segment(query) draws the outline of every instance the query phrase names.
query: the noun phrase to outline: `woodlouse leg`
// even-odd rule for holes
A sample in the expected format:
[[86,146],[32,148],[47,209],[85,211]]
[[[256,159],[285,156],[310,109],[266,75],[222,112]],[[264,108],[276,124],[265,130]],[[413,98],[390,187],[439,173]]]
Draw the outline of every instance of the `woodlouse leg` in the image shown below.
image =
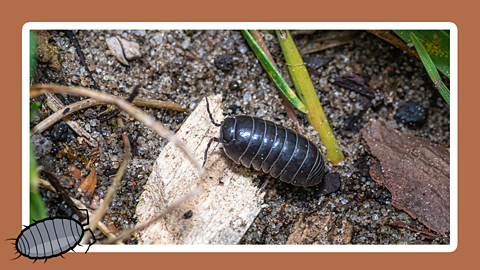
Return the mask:
[[[267,176],[267,177],[265,181],[262,185],[260,189],[258,190],[258,194],[262,193],[266,187],[269,181],[268,180],[270,176]],[[257,180],[259,173],[260,175],[260,171],[255,171],[253,175],[251,181],[253,182],[256,178]]]
[[259,188],[258,194],[261,194],[265,189],[269,182],[269,180],[268,180],[269,178],[267,178],[260,189]]
[[202,166],[203,168],[206,162],[207,156],[207,154],[209,149],[212,143],[212,142],[216,141],[214,142],[220,142],[219,138],[214,137],[210,139],[207,145],[204,155],[204,161]]
[[252,177],[251,181],[254,182],[252,181],[256,179],[257,178],[258,178],[259,171],[255,171]]

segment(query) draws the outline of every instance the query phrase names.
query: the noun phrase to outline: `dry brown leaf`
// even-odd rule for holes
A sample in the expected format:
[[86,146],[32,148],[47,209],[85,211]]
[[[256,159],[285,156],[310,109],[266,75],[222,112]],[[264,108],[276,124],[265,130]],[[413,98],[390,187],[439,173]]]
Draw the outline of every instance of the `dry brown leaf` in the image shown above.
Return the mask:
[[96,171],[95,167],[92,167],[92,169],[90,173],[82,182],[78,188],[78,191],[87,196],[87,197],[91,197],[93,194],[94,193],[97,182],[97,178]]
[[117,235],[119,233],[113,221],[107,213],[105,216],[105,224],[109,230],[113,233]]
[[99,207],[101,202],[97,197],[93,197],[91,200],[89,207],[96,210]]
[[402,209],[434,231],[444,234],[450,230],[450,156],[448,150],[425,139],[402,133],[395,130],[382,121],[377,121],[367,130],[362,130],[362,142],[366,150],[372,157],[370,171],[371,177],[380,184],[385,185],[392,194],[392,204],[397,208]]
[[75,179],[81,179],[81,170],[76,167],[74,163],[71,163],[67,165],[68,174],[67,172],[67,174],[71,176]]
[[89,170],[90,170],[90,168],[94,163],[100,156],[99,148],[97,145],[96,147],[92,149],[88,157],[89,159],[88,163],[87,161],[86,169]]

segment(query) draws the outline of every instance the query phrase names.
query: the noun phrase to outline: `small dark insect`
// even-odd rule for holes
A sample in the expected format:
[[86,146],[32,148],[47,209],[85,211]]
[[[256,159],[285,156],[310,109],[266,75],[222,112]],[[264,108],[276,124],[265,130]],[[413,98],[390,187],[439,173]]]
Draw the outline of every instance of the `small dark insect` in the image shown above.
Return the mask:
[[209,142],[205,151],[204,164],[206,160],[208,150],[212,142],[222,142],[225,154],[236,163],[248,167],[252,166],[256,170],[268,173],[274,178],[278,178],[282,181],[297,186],[313,186],[321,183],[325,173],[325,166],[323,158],[320,152],[313,142],[310,141],[302,135],[297,133],[290,129],[281,126],[269,121],[254,117],[241,115],[226,118],[219,124],[214,121],[209,108],[207,97],[207,110],[212,123],[216,126],[221,126],[219,138],[213,137]]
[[188,219],[192,217],[193,216],[193,212],[192,210],[188,210],[188,211],[184,213],[183,217],[184,219]]
[[[6,239],[9,240],[15,240],[15,249],[20,255],[14,259],[18,259],[21,255],[34,260],[45,259],[45,263],[50,258],[59,256],[64,257],[61,255],[73,249],[79,244],[83,237],[85,231],[90,231],[95,243],[96,240],[94,235],[90,228],[84,230],[83,227],[89,224],[88,213],[87,214],[87,223],[83,224],[71,217],[61,217],[47,218],[36,222],[24,228],[16,239]],[[86,253],[93,243],[88,246]],[[83,211],[88,211],[85,209],[80,209]]]

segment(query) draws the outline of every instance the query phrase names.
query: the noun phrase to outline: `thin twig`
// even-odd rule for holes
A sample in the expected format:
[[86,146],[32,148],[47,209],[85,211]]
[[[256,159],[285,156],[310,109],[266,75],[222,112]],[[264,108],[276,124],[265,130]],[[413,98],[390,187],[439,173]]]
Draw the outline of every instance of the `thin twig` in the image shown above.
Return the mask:
[[[310,54],[327,49],[339,46],[353,42],[355,40],[357,33],[356,31],[347,31],[344,30],[340,31],[329,31],[322,33],[322,36],[309,41],[303,48],[299,48],[299,53],[303,56],[307,54]],[[286,30],[284,33],[286,34]]]
[[198,186],[181,198],[174,202],[164,210],[164,211],[148,221],[148,222],[138,225],[134,228],[125,230],[116,238],[103,241],[99,244],[110,244],[124,239],[136,232],[144,229],[151,225],[175,210],[186,201],[192,197],[200,193],[202,187]]
[[[97,222],[97,226],[102,233],[110,239],[113,239],[117,236],[112,232],[111,232],[109,228],[103,222],[99,221]],[[93,215],[93,211],[90,210],[79,200],[72,198],[72,199],[76,206],[77,207],[80,209],[87,209],[89,216],[92,216]],[[115,243],[123,246],[123,242],[119,241]]]
[[[50,181],[43,180],[39,178],[40,182],[44,181],[45,187],[56,193],[60,196],[65,203],[73,210],[74,210],[76,214],[79,218],[79,220],[84,220],[87,218],[83,212],[78,209],[83,209],[87,210],[90,216],[92,215],[92,211],[88,210],[86,206],[78,200],[70,197],[60,184],[56,178],[56,176],[45,171],[43,171],[47,177]],[[108,228],[105,224],[98,220],[97,225],[99,228],[108,238],[112,239],[116,236]],[[55,185],[61,192],[57,192],[54,187]],[[124,244],[122,243],[116,243],[119,244]]]
[[[87,131],[84,130],[77,122],[73,121],[70,120],[69,117],[65,116],[62,119],[64,120],[66,124],[67,124],[80,136],[82,136],[86,138],[86,142],[91,146],[96,146],[96,143]],[[46,98],[47,96],[47,101],[46,103],[49,108],[56,113],[56,112],[61,111],[65,111],[64,107],[65,107],[63,103],[53,94],[49,93],[45,93]]]
[[164,109],[176,111],[181,112],[186,112],[187,108],[179,104],[171,102],[161,101],[153,99],[139,98],[135,98],[132,103],[133,105],[142,106],[158,109]]
[[[114,117],[120,113],[120,109],[119,108],[115,108],[115,109],[97,118],[101,121],[99,122],[103,122],[108,120]],[[131,103],[135,97],[139,94],[140,85],[136,85],[138,86],[135,86],[132,92],[126,100],[127,102]]]
[[[124,140],[125,150],[125,155],[113,182],[110,186],[105,197],[103,202],[101,204],[98,209],[94,212],[89,225],[91,231],[95,231],[98,221],[103,217],[114,197],[116,193],[127,166],[130,158],[130,145],[127,133],[125,131],[121,133]],[[88,243],[91,236],[90,234],[85,234],[83,238],[82,243]],[[120,116],[118,116],[117,121],[120,129],[124,127],[123,121],[122,121]]]
[[57,192],[57,193],[60,197],[75,213],[79,218],[79,220],[85,220],[86,218],[85,214],[77,208],[76,207],[72,199],[61,185],[55,175],[43,170],[43,172]]
[[81,87],[72,87],[56,85],[35,85],[30,87],[30,97],[32,97],[46,93],[64,93],[84,96],[88,96],[101,101],[113,104],[120,108],[137,120],[141,122],[146,126],[152,129],[160,135],[177,146],[186,156],[195,168],[197,168],[199,176],[203,179],[204,175],[204,171],[199,162],[185,144],[185,143],[176,137],[174,133],[167,129],[141,110],[130,104],[124,100],[105,93]]
[[82,100],[78,102],[69,105],[65,107],[62,110],[58,110],[38,124],[31,130],[31,134],[37,133],[41,133],[57,122],[61,119],[75,112],[92,106],[99,105],[106,105],[107,103],[96,100],[89,98],[91,99]]
[[81,64],[83,65],[85,69],[88,73],[88,77],[91,79],[94,84],[93,86],[95,90],[100,90],[99,86],[98,85],[94,79],[90,70],[85,60],[85,57],[82,51],[79,43],[74,33],[70,30],[62,30],[67,36],[76,49],[76,51],[80,59]]
[[[78,111],[84,109],[94,106],[101,106],[109,104],[109,103],[96,100],[92,98],[89,98],[69,105],[58,111],[52,114],[34,127],[31,131],[31,135],[38,132],[41,133],[53,125],[57,122],[64,117],[68,116],[73,113]],[[164,109],[176,111],[181,112],[185,112],[188,110],[183,106],[176,103],[156,100],[152,99],[139,98],[135,98],[131,104],[138,106],[143,106],[152,108],[157,109]]]
[[367,30],[367,32],[371,33],[395,46],[396,47],[404,51],[417,58],[418,59],[420,59],[418,52],[411,48],[400,38],[393,34],[389,31],[383,30]]
[[[297,117],[294,111],[294,107],[291,102],[288,101],[288,100],[280,90],[279,92],[282,99],[282,103],[284,106],[286,112],[290,119],[294,122],[296,131],[297,133],[302,134],[299,122]],[[250,32],[255,40],[270,60],[275,68],[279,70],[275,63],[275,62],[262,37],[262,36],[258,30],[250,30]]]

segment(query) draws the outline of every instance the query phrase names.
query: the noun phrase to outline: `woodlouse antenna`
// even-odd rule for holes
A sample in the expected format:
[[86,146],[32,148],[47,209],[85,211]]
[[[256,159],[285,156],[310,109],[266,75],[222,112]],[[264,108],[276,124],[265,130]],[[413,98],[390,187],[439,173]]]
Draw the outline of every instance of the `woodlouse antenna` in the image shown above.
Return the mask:
[[202,166],[203,168],[206,162],[207,156],[207,154],[209,149],[213,141],[218,142],[220,142],[219,138],[214,137],[212,138],[211,138],[207,145],[204,155],[204,161]]
[[208,99],[209,98],[205,97],[206,99],[207,111],[209,115],[210,119],[213,125],[214,124],[216,126],[221,126],[221,124],[216,123],[213,118],[212,113],[210,112]]

